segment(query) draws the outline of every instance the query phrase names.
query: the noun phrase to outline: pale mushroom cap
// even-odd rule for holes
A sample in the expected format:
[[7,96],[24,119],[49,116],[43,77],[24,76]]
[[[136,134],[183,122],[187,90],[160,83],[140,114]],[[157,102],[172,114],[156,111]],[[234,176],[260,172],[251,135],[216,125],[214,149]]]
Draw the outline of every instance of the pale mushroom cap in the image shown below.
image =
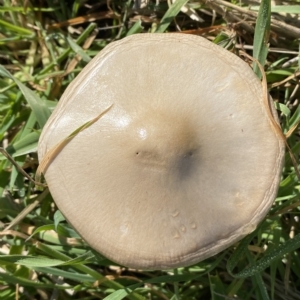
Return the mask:
[[112,104],[112,108],[97,122],[80,133],[68,143],[51,163],[44,174],[54,199],[63,214],[85,240],[95,249],[112,260],[126,266],[144,269],[164,269],[193,264],[219,252],[251,232],[264,217],[270,208],[276,195],[282,167],[284,152],[284,143],[268,116],[263,100],[263,90],[260,82],[249,66],[233,54],[200,37],[181,34],[142,34],[131,36],[109,45],[94,58],[68,87],[42,132],[39,144],[39,159],[76,129],[99,114]]

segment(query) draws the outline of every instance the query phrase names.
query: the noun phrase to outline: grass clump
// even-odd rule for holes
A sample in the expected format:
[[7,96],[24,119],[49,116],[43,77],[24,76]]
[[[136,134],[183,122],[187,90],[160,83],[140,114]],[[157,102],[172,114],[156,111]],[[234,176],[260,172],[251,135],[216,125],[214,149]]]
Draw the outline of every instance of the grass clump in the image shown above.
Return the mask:
[[[290,6],[285,5],[271,6],[269,1],[253,2],[251,6],[245,1],[186,1],[178,0],[172,5],[165,1],[75,1],[12,1],[2,0],[0,6],[0,136],[2,152],[0,159],[0,299],[214,299],[299,299],[300,282],[299,231],[300,187],[296,171],[299,163],[300,142],[299,137],[300,107],[299,102],[299,65],[299,4],[297,0]],[[280,116],[280,125],[293,155],[287,154],[278,196],[269,214],[256,230],[242,241],[219,254],[196,265],[172,271],[144,272],[117,266],[95,252],[85,244],[56,208],[47,187],[36,187],[29,177],[34,178],[38,165],[36,152],[38,139],[44,125],[66,87],[92,58],[110,42],[138,32],[166,32],[174,31],[201,35],[239,55],[243,51],[255,57],[265,68],[268,87]],[[7,152],[14,160],[14,165],[8,158]],[[22,167],[29,176],[19,171]],[[254,65],[254,69],[259,75],[259,70]]]

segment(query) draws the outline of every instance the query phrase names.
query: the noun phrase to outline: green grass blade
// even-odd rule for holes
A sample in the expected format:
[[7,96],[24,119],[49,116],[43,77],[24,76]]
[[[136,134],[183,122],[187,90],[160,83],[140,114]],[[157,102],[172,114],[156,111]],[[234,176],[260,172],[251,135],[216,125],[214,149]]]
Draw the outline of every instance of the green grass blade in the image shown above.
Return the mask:
[[126,36],[127,36],[138,33],[143,32],[141,31],[145,28],[142,26],[142,22],[139,18],[139,20],[134,23],[134,24],[127,33]]
[[33,31],[30,30],[19,26],[14,25],[10,23],[0,19],[0,26],[9,30],[15,32],[19,34],[26,35],[30,37],[34,36]]
[[[281,13],[292,14],[300,14],[300,5],[292,5],[288,4],[290,5],[279,5],[271,6],[271,12]],[[258,9],[259,11],[259,6],[251,6],[251,10],[257,11]]]
[[60,222],[65,221],[65,217],[63,215],[60,211],[61,210],[57,210],[54,215],[54,224],[56,232],[59,229],[57,229]]
[[50,267],[32,267],[33,270],[43,273],[50,274],[58,276],[62,276],[62,277],[74,280],[80,282],[91,282],[91,283],[95,282],[95,279],[92,277],[88,275],[72,272],[70,272],[56,268]]
[[90,259],[94,257],[92,253],[91,252],[87,252],[75,258],[67,261],[63,261],[58,259],[54,259],[46,257],[36,256],[38,257],[26,257],[26,256],[20,259],[16,260],[16,262],[14,263],[25,266],[29,268],[34,267],[53,267],[58,266],[75,265],[88,263]]
[[[268,295],[266,287],[263,281],[262,277],[260,273],[257,273],[252,276],[253,283],[254,281],[258,287],[258,288],[257,292],[260,294],[260,298],[258,299],[266,300],[270,300],[269,295]],[[247,255],[248,259],[252,265],[254,263],[254,259],[253,258],[249,252],[247,252]],[[256,285],[254,284],[253,284],[254,286]]]
[[223,282],[222,281],[218,274],[214,276],[213,275],[209,275],[209,279],[211,294],[211,299],[214,300],[222,300],[224,299],[226,295]]
[[[264,67],[268,52],[268,45],[270,30],[271,5],[270,0],[262,0],[261,3],[255,28],[253,48],[253,57],[259,61],[262,66]],[[261,78],[260,71],[256,63],[255,62],[253,68],[255,73]]]
[[91,57],[87,55],[85,51],[74,41],[69,37],[67,37],[67,40],[72,50],[76,53],[81,56],[82,60],[87,63],[91,61]]
[[0,75],[11,79],[16,83],[23,94],[29,105],[34,113],[38,123],[39,123],[40,127],[43,128],[51,113],[46,104],[43,100],[39,98],[36,94],[17,79],[10,74],[4,67],[0,65]]
[[123,288],[125,289],[121,289],[117,291],[116,291],[103,299],[104,300],[121,300],[130,295],[134,290],[135,289],[141,286],[144,283],[140,283],[133,285],[129,287]]
[[280,258],[284,255],[290,252],[294,251],[300,247],[300,233],[292,239],[290,239],[283,244],[277,247],[269,253],[262,258],[243,270],[239,272],[234,274],[233,271],[234,268],[237,264],[239,260],[242,256],[247,250],[247,246],[251,239],[252,239],[253,235],[251,235],[243,240],[239,246],[234,254],[229,258],[227,265],[227,270],[233,277],[238,278],[246,278],[254,275],[266,269],[275,260]]
[[70,287],[62,285],[56,284],[51,284],[43,283],[20,277],[17,276],[12,274],[6,273],[0,273],[0,281],[4,281],[10,284],[18,284],[21,286],[26,286],[31,287],[42,288],[55,289],[53,288],[60,289],[66,289]]
[[[103,281],[106,278],[100,273],[84,265],[73,265],[75,266],[71,266],[76,270],[77,270],[91,276],[96,280],[102,281],[104,282],[102,284],[116,290],[119,290],[124,288],[124,286],[123,286],[117,282],[106,280],[108,281]],[[71,258],[68,256],[60,252],[55,250],[48,246],[42,243],[37,243],[38,248],[49,256],[65,261],[69,261]],[[139,294],[133,293],[129,295],[128,294],[128,299],[133,300],[145,300],[145,298]]]
[[17,141],[10,145],[6,148],[6,151],[13,156],[16,156],[14,155],[16,152],[23,153],[27,151],[28,151],[28,147],[33,150],[30,152],[33,152],[35,148],[34,148],[38,141],[40,135],[38,132],[34,131],[29,133],[23,137],[22,138],[22,134],[20,137]]
[[184,5],[189,1],[187,0],[177,0],[176,2],[171,5],[161,20],[159,25],[156,30],[156,33],[162,33],[166,31],[170,24],[180,11],[183,5]]

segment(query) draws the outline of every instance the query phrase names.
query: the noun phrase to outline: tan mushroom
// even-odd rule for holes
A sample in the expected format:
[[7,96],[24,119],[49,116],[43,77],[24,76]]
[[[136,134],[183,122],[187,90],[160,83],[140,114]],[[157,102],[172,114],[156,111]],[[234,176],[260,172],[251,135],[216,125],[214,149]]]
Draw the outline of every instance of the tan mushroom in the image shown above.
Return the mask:
[[254,230],[270,209],[277,192],[284,157],[284,142],[274,127],[263,101],[264,96],[261,83],[248,65],[235,55],[200,37],[181,34],[139,34],[110,44],[93,59],[69,86],[59,102],[42,133],[39,144],[39,159],[42,160],[46,153],[84,123],[94,118],[112,104],[112,108],[99,120],[72,139],[49,164],[44,174],[57,206],[88,244],[111,260],[129,267],[145,269],[164,269],[190,265],[218,253]]

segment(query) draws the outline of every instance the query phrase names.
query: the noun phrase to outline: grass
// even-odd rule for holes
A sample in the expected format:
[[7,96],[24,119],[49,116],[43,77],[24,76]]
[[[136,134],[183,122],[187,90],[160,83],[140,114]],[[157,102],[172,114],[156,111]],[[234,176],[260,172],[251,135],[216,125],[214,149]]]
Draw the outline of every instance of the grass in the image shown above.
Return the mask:
[[[292,5],[271,7],[269,1],[264,1],[251,7],[242,1],[204,1],[190,2],[178,0],[169,9],[167,1],[149,1],[148,6],[142,9],[133,9],[133,1],[79,1],[55,0],[35,1],[15,1],[1,0],[0,5],[0,132],[1,147],[6,150],[0,157],[0,299],[158,299],[243,299],[300,299],[300,235],[299,231],[300,186],[296,171],[299,163],[300,142],[299,135],[300,108],[299,71],[300,63],[299,52],[300,22],[296,15],[299,11],[300,1],[293,1]],[[94,251],[85,244],[56,208],[47,187],[38,187],[20,171],[20,166],[34,179],[38,164],[36,152],[38,139],[44,125],[66,87],[89,61],[110,42],[138,32],[166,32],[181,31],[191,34],[199,34],[240,56],[243,50],[253,56],[265,67],[267,84],[279,114],[281,127],[293,155],[287,153],[278,195],[274,204],[266,218],[254,232],[239,243],[217,255],[193,266],[174,270],[149,272],[129,269],[112,263]],[[179,10],[186,2],[204,21],[196,22]],[[254,64],[254,69],[260,77],[260,70]],[[14,160],[14,165],[8,158],[6,151]]]

